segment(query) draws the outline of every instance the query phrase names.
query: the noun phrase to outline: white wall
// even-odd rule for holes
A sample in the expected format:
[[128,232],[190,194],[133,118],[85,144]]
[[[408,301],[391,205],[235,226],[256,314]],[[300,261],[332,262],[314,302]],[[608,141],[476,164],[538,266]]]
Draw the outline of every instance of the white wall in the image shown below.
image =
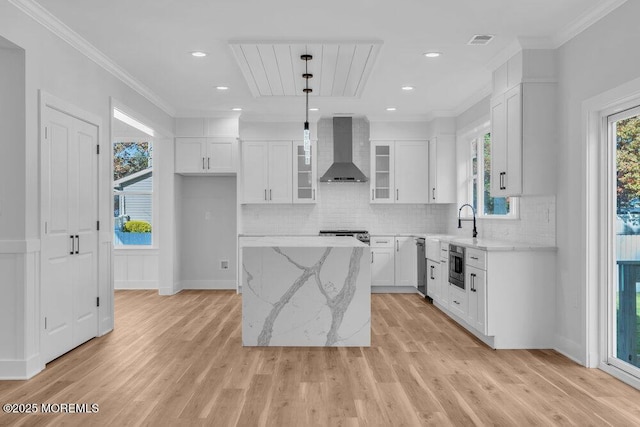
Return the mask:
[[560,48],[558,54],[559,91],[558,95],[559,109],[558,191],[557,204],[558,283],[557,298],[557,346],[559,350],[583,363],[586,358],[586,335],[585,306],[586,284],[585,271],[587,267],[585,259],[586,202],[585,198],[586,148],[582,118],[582,103],[586,100],[640,76],[640,56],[637,51],[640,44],[640,27],[637,19],[640,14],[640,1],[628,1]]
[[[417,204],[403,205],[382,205],[370,204],[369,200],[370,190],[369,183],[328,183],[320,182],[318,186],[317,203],[313,205],[241,205],[241,234],[295,234],[317,235],[321,229],[366,229],[372,234],[415,233],[439,233],[445,230],[448,222],[454,222],[447,206]],[[370,159],[369,124],[364,118],[353,118],[354,147],[353,156],[354,163],[370,178]],[[322,176],[333,162],[333,127],[331,118],[321,119],[317,124],[318,150],[318,177]],[[403,123],[391,124],[392,129],[384,130],[385,123],[371,123],[378,135],[386,135],[392,139],[392,135],[410,139],[427,138],[427,124],[409,124],[404,126],[404,130],[398,131],[393,128],[398,126],[403,130]],[[251,124],[251,135],[259,135],[259,124]],[[247,138],[248,134],[240,124],[241,139]]]
[[[23,108],[18,104],[16,111],[25,111],[24,125],[15,128],[16,143],[12,150],[4,150],[6,141],[3,137],[3,159],[9,160],[16,170],[10,177],[13,190],[9,193],[0,194],[0,198],[8,198],[1,203],[11,207],[1,218],[4,225],[4,218],[20,218],[12,226],[12,231],[0,232],[0,245],[4,262],[0,263],[0,275],[3,296],[0,300],[0,313],[8,314],[14,320],[0,323],[2,350],[0,357],[0,378],[27,378],[42,369],[39,357],[40,310],[39,299],[39,263],[40,212],[39,171],[38,164],[39,154],[38,91],[42,90],[101,118],[102,126],[99,136],[104,152],[109,152],[110,95],[114,97],[152,121],[169,130],[174,129],[171,117],[113,76],[6,1],[0,3],[0,35],[25,51]],[[110,156],[100,156],[100,207],[100,220],[102,224],[111,224]],[[111,233],[110,227],[103,227],[100,245],[100,300],[108,297],[112,284],[110,274],[111,252],[103,249],[110,246]],[[113,326],[112,310],[109,304],[101,305],[100,330],[103,334]],[[12,168],[0,168],[8,173]],[[6,181],[6,177],[2,175],[0,181]],[[8,254],[10,246],[15,249]]]
[[[236,247],[237,238],[236,229],[237,210],[236,195],[236,176],[183,176],[181,182],[179,194],[180,198],[178,208],[180,221],[177,225],[180,262],[180,288],[185,289],[236,289],[237,252]],[[222,270],[220,263],[224,260],[228,261],[228,269]]]

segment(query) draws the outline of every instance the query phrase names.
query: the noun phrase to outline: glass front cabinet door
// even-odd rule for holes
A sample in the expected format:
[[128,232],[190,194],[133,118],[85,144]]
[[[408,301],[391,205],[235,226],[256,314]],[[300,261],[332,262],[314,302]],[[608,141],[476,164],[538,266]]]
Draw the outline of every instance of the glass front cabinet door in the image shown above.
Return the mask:
[[393,157],[394,151],[394,141],[372,141],[371,150],[371,164],[373,169],[370,181],[370,203],[394,203],[394,161]]
[[317,146],[317,141],[311,141],[310,152],[310,158],[308,164],[307,163],[304,148],[304,143],[301,141],[295,141],[293,145],[294,178],[293,199],[293,203],[316,203],[317,191],[317,162],[316,158]]

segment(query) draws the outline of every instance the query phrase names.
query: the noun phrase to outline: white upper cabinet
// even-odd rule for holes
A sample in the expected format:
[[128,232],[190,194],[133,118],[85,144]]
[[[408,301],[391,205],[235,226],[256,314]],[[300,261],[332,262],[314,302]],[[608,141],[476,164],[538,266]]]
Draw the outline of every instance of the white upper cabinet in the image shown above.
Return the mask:
[[428,203],[428,141],[372,141],[371,148],[371,164],[372,170],[370,184],[370,203]]
[[434,137],[429,140],[428,154],[429,164],[428,170],[429,178],[429,186],[428,203],[456,203],[456,169],[455,165],[456,157],[455,135],[443,135]]
[[317,144],[315,141],[311,143],[311,155],[310,164],[305,163],[304,143],[301,141],[295,141],[293,144],[293,203],[316,203],[317,181]]
[[235,139],[223,138],[186,138],[180,137],[176,138],[175,153],[175,172],[183,174],[227,174],[236,172],[236,163],[237,143]]
[[555,69],[553,52],[542,50],[521,52],[495,71],[493,94],[491,101],[491,197],[502,197],[528,195],[547,195],[556,193],[556,123],[555,104],[556,84],[554,78]]
[[292,157],[292,141],[272,141],[266,142],[248,141],[242,143],[242,203],[292,203],[292,176],[293,172]]

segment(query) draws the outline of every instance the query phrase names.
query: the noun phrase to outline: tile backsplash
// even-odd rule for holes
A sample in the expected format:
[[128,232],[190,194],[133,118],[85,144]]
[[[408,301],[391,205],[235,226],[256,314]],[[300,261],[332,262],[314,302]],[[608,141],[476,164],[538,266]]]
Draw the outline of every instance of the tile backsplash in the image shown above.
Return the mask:
[[[369,204],[370,187],[368,183],[323,183],[318,183],[317,203],[313,205],[241,205],[241,234],[316,234],[323,229],[365,229],[374,234],[415,233],[443,233],[456,219],[451,215],[452,205],[427,205],[421,204],[395,205]],[[370,157],[369,124],[364,118],[353,118],[353,161],[369,178],[370,174]],[[332,119],[328,118],[318,121],[318,178],[331,166],[333,159],[333,130]]]
[[[488,219],[482,219],[477,222],[478,237],[502,241],[523,242],[544,245],[556,246],[556,201],[555,196],[528,196],[519,198],[519,219],[498,219],[494,220]],[[456,224],[450,224],[446,230],[447,234],[471,237],[472,222],[463,222],[463,229],[458,229]],[[457,209],[449,214],[457,217]]]

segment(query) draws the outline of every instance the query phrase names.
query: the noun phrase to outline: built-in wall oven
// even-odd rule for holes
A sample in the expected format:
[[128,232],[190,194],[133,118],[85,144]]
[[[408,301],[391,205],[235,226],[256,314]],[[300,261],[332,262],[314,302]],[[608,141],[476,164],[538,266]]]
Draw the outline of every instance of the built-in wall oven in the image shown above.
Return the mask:
[[449,244],[449,283],[450,283],[462,289],[465,289],[465,274],[464,270],[465,254],[465,247]]

